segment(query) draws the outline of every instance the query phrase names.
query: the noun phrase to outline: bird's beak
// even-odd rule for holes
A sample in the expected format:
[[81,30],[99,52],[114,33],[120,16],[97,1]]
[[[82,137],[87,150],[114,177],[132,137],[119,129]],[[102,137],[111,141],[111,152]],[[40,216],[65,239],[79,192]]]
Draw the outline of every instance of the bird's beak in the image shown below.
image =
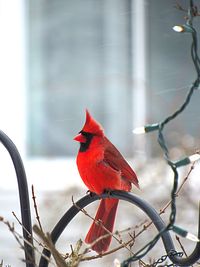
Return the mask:
[[80,133],[79,134],[75,136],[73,140],[77,141],[81,143],[86,143],[86,137]]

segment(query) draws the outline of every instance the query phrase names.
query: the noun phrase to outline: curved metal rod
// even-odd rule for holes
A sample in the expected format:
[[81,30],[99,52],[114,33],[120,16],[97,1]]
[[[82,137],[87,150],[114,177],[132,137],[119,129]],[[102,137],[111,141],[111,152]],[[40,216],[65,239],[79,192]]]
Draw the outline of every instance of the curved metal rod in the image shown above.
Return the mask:
[[4,132],[0,130],[0,140],[9,153],[13,163],[15,170],[17,178],[19,194],[20,201],[21,215],[22,224],[24,228],[22,230],[24,239],[28,241],[28,243],[24,241],[24,249],[25,253],[26,267],[34,267],[35,265],[35,258],[33,246],[32,229],[31,216],[29,198],[28,188],[25,170],[24,167],[21,157],[15,145],[12,141]]
[[[82,198],[66,212],[54,228],[51,234],[52,241],[55,244],[62,233],[71,220],[73,219],[80,210],[88,205],[93,202],[102,198],[115,198],[127,201],[136,206],[144,212],[152,221],[155,226],[159,232],[163,230],[166,226],[161,218],[154,208],[145,201],[139,197],[131,193],[126,192],[122,191],[114,191],[110,193],[112,194],[105,193],[99,196],[94,194],[93,196],[87,195]],[[170,252],[176,249],[175,248],[169,232],[164,232],[162,236],[162,240],[166,251],[171,261],[179,266],[189,266],[195,263],[200,257],[200,242],[198,242],[193,252],[190,256],[186,258],[182,258],[177,256],[173,256]],[[39,267],[44,267],[48,266],[48,261],[45,257],[41,257]],[[50,251],[46,249],[43,250],[43,255],[50,257],[51,255]],[[199,223],[198,234],[200,238],[200,218],[199,219]],[[200,216],[200,211],[198,215]]]

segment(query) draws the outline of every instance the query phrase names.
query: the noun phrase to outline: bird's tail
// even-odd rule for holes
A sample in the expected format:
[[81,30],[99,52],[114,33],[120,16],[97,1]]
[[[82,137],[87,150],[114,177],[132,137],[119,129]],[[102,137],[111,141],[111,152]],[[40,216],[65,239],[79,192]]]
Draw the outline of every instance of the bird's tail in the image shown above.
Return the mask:
[[[101,201],[95,217],[95,221],[92,224],[89,230],[85,239],[86,243],[90,244],[94,242],[94,244],[92,247],[93,250],[100,254],[106,251],[107,251],[111,241],[112,236],[110,235],[104,238],[103,238],[96,242],[95,241],[101,237],[107,235],[108,233],[109,235],[108,230],[111,234],[113,230],[116,213],[117,208],[119,200],[117,199],[112,199],[106,198],[108,199],[102,199]],[[108,231],[105,230],[106,227]]]

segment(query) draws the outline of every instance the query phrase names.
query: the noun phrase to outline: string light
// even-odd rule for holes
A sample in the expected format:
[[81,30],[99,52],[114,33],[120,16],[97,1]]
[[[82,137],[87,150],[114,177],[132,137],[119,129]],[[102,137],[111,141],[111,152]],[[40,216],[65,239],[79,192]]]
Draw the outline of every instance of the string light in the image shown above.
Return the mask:
[[179,32],[184,32],[184,30],[183,26],[179,25],[175,25],[173,28],[174,31]]
[[199,160],[200,158],[200,154],[196,153],[192,155],[181,160],[176,162],[175,165],[177,167],[179,167],[184,166]]
[[197,153],[190,156],[174,163],[170,160],[169,155],[167,144],[166,144],[163,132],[165,125],[174,119],[183,112],[190,102],[192,96],[194,92],[194,90],[198,88],[200,84],[200,59],[198,55],[197,39],[197,35],[196,31],[193,27],[193,18],[197,16],[194,5],[192,0],[190,0],[190,5],[188,9],[188,15],[186,19],[186,24],[182,25],[177,25],[173,27],[173,30],[180,33],[185,32],[191,33],[192,37],[191,54],[192,59],[197,75],[196,79],[190,88],[185,100],[181,106],[172,114],[170,115],[161,122],[156,124],[148,125],[134,129],[133,132],[135,134],[139,134],[146,133],[157,130],[158,132],[158,142],[164,153],[164,157],[171,168],[174,174],[174,182],[173,187],[171,193],[171,213],[169,218],[169,222],[168,226],[159,233],[156,237],[137,252],[136,251],[135,255],[130,257],[120,264],[123,267],[128,267],[128,264],[141,258],[147,254],[159,239],[165,231],[172,230],[176,233],[183,237],[196,242],[200,242],[199,238],[185,230],[181,228],[174,225],[176,218],[176,194],[178,186],[178,181],[179,177],[177,169],[178,167],[183,166],[200,159],[200,154]]
[[174,232],[182,237],[183,237],[195,242],[200,242],[200,239],[196,236],[191,233],[190,233],[187,231],[177,226],[173,225],[172,229]]
[[[189,104],[195,90],[199,87],[200,83],[200,59],[198,54],[197,35],[196,31],[193,27],[193,18],[197,16],[197,13],[193,4],[193,0],[190,0],[190,5],[188,8],[188,13],[186,19],[186,24],[182,25],[177,25],[173,27],[174,31],[179,32],[186,32],[191,33],[192,38],[191,51],[191,55],[197,75],[197,76],[188,93],[185,100],[181,106],[173,113],[167,117],[159,123],[144,126],[133,130],[133,133],[140,134],[158,130],[158,136],[157,140],[160,146],[163,151],[164,157],[171,168],[173,172],[174,176],[174,180],[173,187],[171,193],[171,212],[169,218],[169,222],[167,226],[155,236],[153,240],[152,240],[132,256],[127,259],[123,262],[121,264],[122,267],[128,267],[129,263],[137,260],[145,256],[152,248],[161,237],[165,231],[172,230],[183,237],[191,240],[196,242],[200,242],[199,238],[185,230],[181,228],[174,225],[176,218],[176,195],[178,187],[179,174],[178,173],[177,168],[185,165],[200,159],[200,154],[197,153],[174,163],[170,159],[169,154],[169,150],[165,140],[164,133],[164,129],[167,124],[181,114]],[[177,251],[175,255],[178,255]]]
[[187,24],[183,24],[185,25],[175,25],[173,28],[174,31],[181,33],[186,32],[190,33],[194,33],[194,29],[189,25]]
[[147,125],[140,127],[135,128],[133,131],[134,134],[142,134],[150,132],[157,130],[158,130],[159,126],[159,125],[158,123],[154,123],[156,124]]

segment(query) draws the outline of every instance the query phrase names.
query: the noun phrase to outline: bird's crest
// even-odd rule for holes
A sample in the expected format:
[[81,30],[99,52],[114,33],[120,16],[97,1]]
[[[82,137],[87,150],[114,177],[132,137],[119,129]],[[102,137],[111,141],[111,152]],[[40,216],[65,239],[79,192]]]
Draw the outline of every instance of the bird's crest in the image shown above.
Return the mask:
[[97,135],[103,136],[104,134],[102,126],[95,120],[93,118],[90,114],[86,108],[86,120],[84,125],[82,131],[90,133]]

